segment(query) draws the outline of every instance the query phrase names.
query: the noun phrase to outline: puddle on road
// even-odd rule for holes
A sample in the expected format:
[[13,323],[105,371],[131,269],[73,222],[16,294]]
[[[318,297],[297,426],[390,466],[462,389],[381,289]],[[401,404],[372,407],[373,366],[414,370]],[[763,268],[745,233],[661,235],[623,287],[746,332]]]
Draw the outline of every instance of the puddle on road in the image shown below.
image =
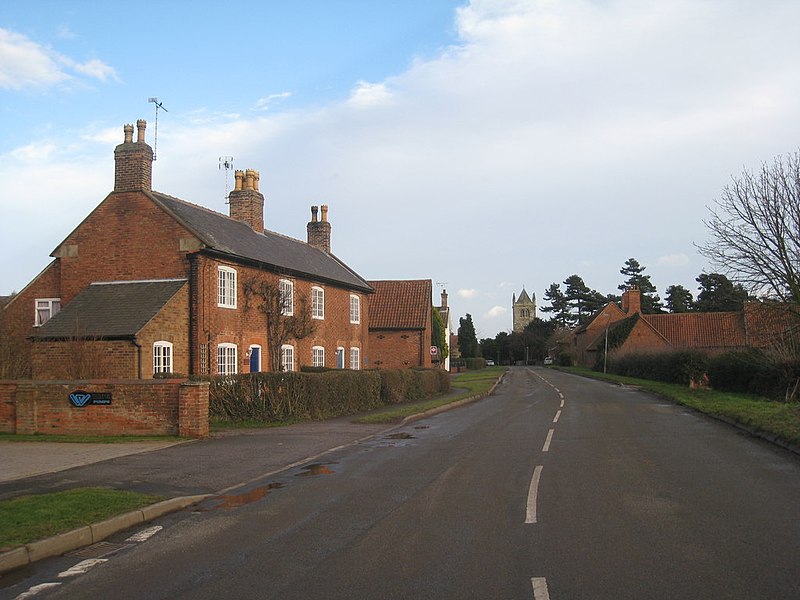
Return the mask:
[[414,429],[419,430],[425,429],[429,429],[431,427],[427,425],[417,425],[419,426],[415,426]]
[[407,439],[415,439],[415,437],[409,433],[405,432],[399,432],[393,434],[387,435],[384,439],[398,440]]
[[320,475],[335,474],[335,471],[329,468],[329,465],[338,464],[336,463],[317,463],[305,466],[301,472],[294,475],[297,477],[306,477]]
[[217,502],[219,503],[206,507],[202,506],[197,508],[194,512],[207,512],[220,509],[231,509],[238,508],[262,499],[272,490],[282,488],[284,484],[280,483],[270,483],[235,495],[221,495],[210,499],[209,502]]

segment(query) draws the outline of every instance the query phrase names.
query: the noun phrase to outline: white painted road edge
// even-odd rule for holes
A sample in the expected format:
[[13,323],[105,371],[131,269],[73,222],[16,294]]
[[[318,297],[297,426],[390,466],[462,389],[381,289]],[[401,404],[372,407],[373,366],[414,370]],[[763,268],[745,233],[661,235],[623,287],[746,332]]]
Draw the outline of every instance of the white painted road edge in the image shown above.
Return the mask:
[[525,523],[528,524],[537,523],[537,503],[539,482],[543,466],[539,465],[535,467],[529,489],[526,510],[526,516]]
[[547,586],[546,579],[542,577],[533,577],[531,580],[533,590],[534,600],[549,600],[549,595]]

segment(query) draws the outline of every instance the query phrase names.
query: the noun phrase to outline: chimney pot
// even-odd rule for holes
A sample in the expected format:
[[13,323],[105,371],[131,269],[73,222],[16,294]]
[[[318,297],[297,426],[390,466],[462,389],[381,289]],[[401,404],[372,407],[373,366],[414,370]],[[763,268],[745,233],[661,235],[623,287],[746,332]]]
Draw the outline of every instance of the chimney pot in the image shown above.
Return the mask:
[[137,122],[137,143],[145,143],[145,137],[146,121],[140,118]]
[[235,170],[235,186],[234,191],[241,191],[243,187],[244,172],[241,170]]
[[318,206],[314,205],[315,206],[311,206],[312,220],[314,223],[318,222]]
[[255,171],[252,169],[247,169],[245,172],[245,177],[244,190],[255,190],[254,184],[255,178]]
[[138,129],[138,138],[137,143],[132,143],[133,133],[133,125],[128,124],[124,125],[124,142],[116,147],[114,151],[115,163],[115,173],[114,192],[121,192],[151,190],[152,182],[152,165],[154,158],[152,149],[144,140],[146,121],[138,120],[136,124]]
[[312,206],[312,221],[307,224],[307,243],[311,246],[330,254],[331,248],[330,244],[331,236],[331,226],[327,219],[327,215],[328,205],[322,205],[321,208],[322,217],[321,221],[317,221],[317,206]]
[[133,125],[131,124],[125,124],[123,130],[124,128],[124,143],[130,143],[132,142],[133,130]]
[[264,233],[264,197],[257,189],[258,172],[252,169],[245,170],[235,170],[235,188],[228,194],[229,213],[231,218],[247,223],[255,232]]
[[327,219],[328,205],[321,205],[321,221],[323,222],[327,222]]

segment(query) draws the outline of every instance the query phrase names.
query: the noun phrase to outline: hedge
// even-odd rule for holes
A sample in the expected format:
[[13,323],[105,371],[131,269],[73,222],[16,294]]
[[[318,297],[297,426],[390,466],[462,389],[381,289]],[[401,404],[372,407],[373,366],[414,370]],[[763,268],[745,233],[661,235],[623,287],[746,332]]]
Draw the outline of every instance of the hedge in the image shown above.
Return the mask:
[[319,420],[359,413],[385,405],[423,399],[450,390],[450,380],[447,373],[436,369],[421,370],[335,370],[320,372],[264,372],[215,377],[210,380],[209,409],[211,419],[230,422],[251,421],[274,423],[307,420]]
[[[607,361],[607,371],[613,373],[625,376],[679,384],[688,385],[693,381],[701,381],[707,370],[708,358],[703,352],[689,350],[671,351],[638,354],[632,352],[623,354],[609,353]],[[594,366],[594,370],[602,370],[602,356],[598,365]]]

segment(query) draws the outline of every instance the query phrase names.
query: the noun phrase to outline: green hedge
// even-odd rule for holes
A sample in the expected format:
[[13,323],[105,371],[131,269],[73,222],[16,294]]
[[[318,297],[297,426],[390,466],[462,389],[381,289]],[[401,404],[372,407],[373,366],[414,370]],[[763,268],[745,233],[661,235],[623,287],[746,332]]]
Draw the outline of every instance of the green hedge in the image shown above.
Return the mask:
[[771,356],[759,350],[728,351],[711,359],[708,370],[709,381],[712,387],[717,390],[758,395],[778,399],[787,399],[787,390],[790,395],[800,376],[800,362],[797,358],[789,356]]
[[467,370],[475,370],[482,369],[486,367],[486,359],[479,357],[469,358],[464,359],[466,366]]
[[269,372],[245,374],[211,378],[209,394],[209,410],[211,419],[230,422],[257,421],[268,423],[304,420],[319,420],[359,413],[385,405],[423,399],[449,390],[450,380],[447,372],[432,370],[334,370],[322,372]]
[[[609,353],[607,363],[607,371],[616,374],[631,377],[688,385],[693,381],[701,381],[706,372],[708,365],[708,357],[700,351],[683,350],[679,351],[650,353],[627,353],[620,355]],[[602,371],[602,356],[594,369]]]

